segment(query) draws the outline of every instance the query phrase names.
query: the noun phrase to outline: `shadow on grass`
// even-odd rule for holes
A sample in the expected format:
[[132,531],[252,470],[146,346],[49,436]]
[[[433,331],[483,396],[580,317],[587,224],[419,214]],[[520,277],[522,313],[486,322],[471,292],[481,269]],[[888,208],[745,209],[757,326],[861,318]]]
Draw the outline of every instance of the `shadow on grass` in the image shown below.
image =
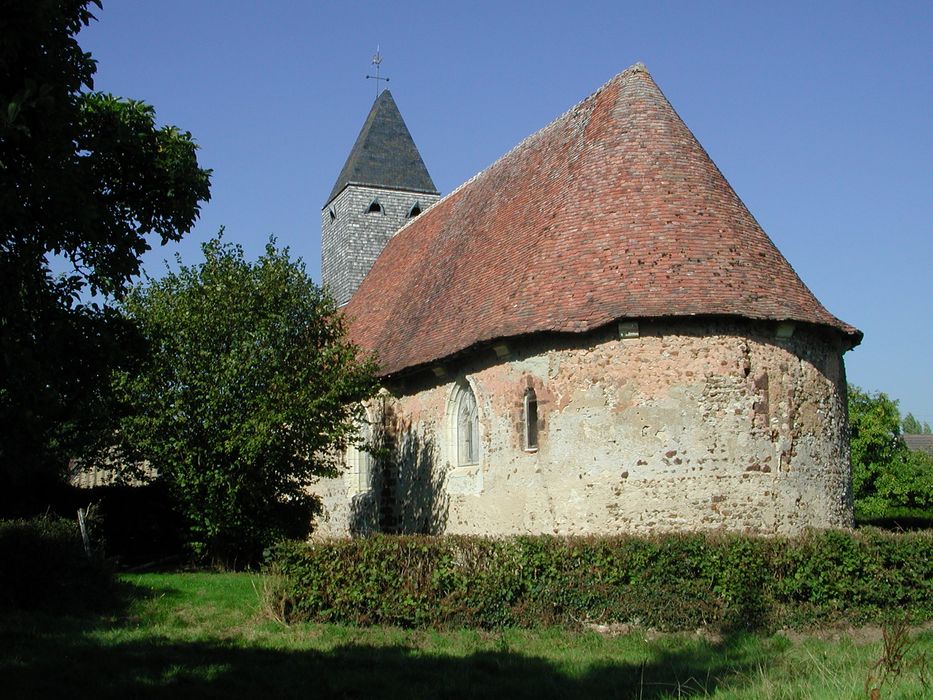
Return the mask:
[[875,518],[865,517],[856,518],[856,526],[860,528],[865,527],[873,527],[894,532],[909,532],[933,530],[933,513],[917,511],[901,515],[880,516]]
[[[0,681],[3,697],[148,698],[222,697],[226,698],[430,698],[650,698],[706,696],[725,682],[733,688],[756,673],[762,657],[738,635],[718,645],[694,645],[673,651],[654,644],[649,662],[636,663],[604,657],[590,663],[566,663],[579,669],[570,673],[548,660],[514,653],[501,638],[497,648],[463,655],[443,655],[405,646],[348,644],[325,650],[281,648],[269,641],[251,645],[241,638],[182,641],[133,631],[139,622],[117,607],[98,618],[0,617]],[[136,589],[125,583],[120,598],[126,604],[141,596],[173,596],[172,589]],[[314,626],[308,628],[310,638],[314,638]]]

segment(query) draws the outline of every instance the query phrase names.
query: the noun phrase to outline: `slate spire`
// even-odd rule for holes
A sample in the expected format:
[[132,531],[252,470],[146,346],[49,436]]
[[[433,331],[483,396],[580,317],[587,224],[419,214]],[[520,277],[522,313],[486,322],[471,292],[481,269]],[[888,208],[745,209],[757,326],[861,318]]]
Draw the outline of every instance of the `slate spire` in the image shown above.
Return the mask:
[[328,198],[328,204],[348,185],[362,185],[397,190],[439,194],[406,125],[389,90],[384,90],[377,97]]
[[378,95],[322,211],[321,227],[322,243],[321,273],[324,285],[340,305],[347,303],[386,245],[399,229],[433,205],[440,197],[389,90],[385,90]]

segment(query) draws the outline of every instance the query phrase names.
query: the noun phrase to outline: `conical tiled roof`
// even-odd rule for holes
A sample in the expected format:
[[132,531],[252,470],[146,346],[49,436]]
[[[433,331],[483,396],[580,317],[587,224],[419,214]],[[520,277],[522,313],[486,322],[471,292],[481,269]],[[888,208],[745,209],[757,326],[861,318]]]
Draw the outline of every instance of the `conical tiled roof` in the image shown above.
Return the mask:
[[619,319],[719,315],[814,324],[840,332],[851,346],[860,342],[861,333],[828,313],[810,292],[751,215],[643,67],[639,63],[612,79],[593,95],[531,137],[406,226],[389,243],[346,308],[353,339],[365,348],[377,351],[384,375],[439,360],[479,343],[536,332],[586,332]]
[[393,98],[388,90],[384,90],[377,97],[329,196],[327,203],[334,199],[347,185],[353,184],[436,194],[437,190]]

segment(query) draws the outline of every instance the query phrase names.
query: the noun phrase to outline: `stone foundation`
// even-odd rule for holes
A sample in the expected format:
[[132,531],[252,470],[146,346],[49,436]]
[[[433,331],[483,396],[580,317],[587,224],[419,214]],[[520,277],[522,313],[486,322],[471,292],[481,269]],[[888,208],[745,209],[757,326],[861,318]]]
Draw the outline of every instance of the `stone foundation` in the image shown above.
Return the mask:
[[[685,320],[616,324],[591,334],[514,339],[456,362],[433,367],[393,385],[371,410],[394,457],[374,466],[371,489],[361,489],[352,477],[321,482],[319,490],[326,511],[316,528],[320,535],[341,535],[374,530],[493,535],[548,533],[570,535],[715,530],[768,534],[794,534],[808,527],[851,527],[852,514],[842,339],[834,333],[802,325],[794,327],[765,322]],[[479,411],[480,456],[478,465],[460,466],[448,407],[456,382],[465,380],[475,394]],[[523,395],[530,386],[537,396],[537,451],[524,449]]]

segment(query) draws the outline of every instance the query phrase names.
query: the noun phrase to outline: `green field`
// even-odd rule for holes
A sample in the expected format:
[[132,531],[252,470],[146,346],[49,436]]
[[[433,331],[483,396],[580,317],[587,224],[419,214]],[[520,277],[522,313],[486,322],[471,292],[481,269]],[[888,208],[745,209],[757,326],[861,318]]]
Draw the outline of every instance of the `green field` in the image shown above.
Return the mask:
[[[71,617],[17,611],[0,616],[0,698],[127,698],[246,697],[357,698],[490,698],[612,697],[629,698],[707,697],[724,698],[861,698],[869,671],[883,653],[879,630],[867,629],[767,636],[657,635],[643,629],[613,637],[587,630],[425,631],[304,624],[287,627],[263,617],[257,591],[263,585],[258,576],[246,574],[181,573],[122,576],[120,604],[105,614]],[[933,629],[914,631],[907,661],[918,662],[882,687],[882,698],[933,697],[933,685],[924,688],[919,667],[925,653],[933,663]]]

